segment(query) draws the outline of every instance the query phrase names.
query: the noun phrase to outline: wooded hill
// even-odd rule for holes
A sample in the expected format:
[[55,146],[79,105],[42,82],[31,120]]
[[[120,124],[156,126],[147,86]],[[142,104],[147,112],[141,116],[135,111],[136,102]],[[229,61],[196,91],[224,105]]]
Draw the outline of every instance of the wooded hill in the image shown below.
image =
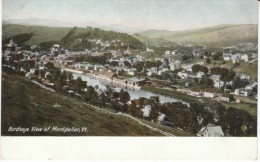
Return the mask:
[[32,34],[32,36],[29,40],[25,40],[24,44],[31,45],[38,45],[42,43],[49,43],[47,42],[56,43],[60,43],[67,46],[73,46],[81,48],[87,47],[86,41],[89,39],[100,39],[104,41],[120,40],[120,43],[124,43],[123,44],[122,48],[126,48],[129,45],[133,49],[142,49],[144,46],[140,41],[125,33],[116,32],[103,30],[99,28],[94,28],[90,27],[82,28],[76,27],[72,28],[64,27],[55,27],[35,26],[31,26],[12,24],[3,24],[2,29],[3,37],[2,35],[3,41],[9,38],[9,41],[12,36],[15,42],[16,42],[15,36],[21,34]]

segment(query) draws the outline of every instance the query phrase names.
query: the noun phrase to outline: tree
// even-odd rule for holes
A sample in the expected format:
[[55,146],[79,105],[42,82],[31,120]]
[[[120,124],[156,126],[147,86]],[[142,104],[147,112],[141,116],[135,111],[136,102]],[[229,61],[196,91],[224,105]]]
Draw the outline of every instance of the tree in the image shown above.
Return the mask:
[[249,84],[249,81],[245,79],[241,79],[240,77],[236,77],[233,79],[232,90],[234,90],[238,88],[242,88]]
[[105,95],[106,93],[106,98],[107,102],[110,102],[113,96],[113,91],[111,87],[107,85],[106,88]]
[[154,122],[157,122],[158,121],[159,113],[160,113],[159,110],[159,97],[157,96],[154,96],[150,97],[150,104],[151,108],[149,114],[149,119]]
[[65,85],[64,81],[62,77],[59,77],[61,78],[56,78],[58,79],[54,80],[55,88],[57,91],[62,91],[63,86]]
[[144,62],[137,62],[133,67],[137,69],[138,72],[141,72],[142,71],[144,66]]
[[124,65],[128,67],[132,66],[131,65],[128,61],[124,61]]
[[224,54],[220,52],[216,52],[213,56],[212,54],[212,59],[215,60],[220,60],[223,55]]
[[210,64],[211,62],[210,58],[207,58],[206,60],[206,64]]
[[115,67],[116,66],[118,66],[119,65],[117,61],[112,61],[110,64]]
[[75,81],[73,85],[73,90],[78,93],[80,93],[78,94],[82,93],[82,89],[86,88],[86,82],[82,81],[81,77],[78,77]]
[[207,57],[211,57],[212,56],[211,52],[205,51],[205,54],[203,54]]
[[119,95],[120,100],[122,103],[126,103],[130,100],[130,96],[128,92],[127,91],[123,91],[122,88]]
[[199,85],[204,89],[209,88],[213,88],[214,87],[214,83],[211,79],[207,78],[204,79],[199,82]]
[[184,55],[183,54],[182,59],[183,62],[188,60],[190,58],[186,55]]
[[106,106],[106,97],[104,92],[103,91],[100,95],[100,106],[102,107]]
[[257,85],[253,87],[252,92],[257,93],[258,86]]
[[247,112],[243,110],[241,110],[234,108],[230,107],[225,111],[224,115],[220,119],[220,124],[223,129],[224,133],[233,136],[255,136],[256,134],[256,119],[255,119]]
[[196,64],[192,66],[192,72],[195,73],[199,72],[200,71],[206,73],[208,73],[208,68],[206,66],[198,65],[200,64]]
[[49,62],[44,65],[44,66],[48,68],[49,69],[53,69],[55,67],[53,63],[51,62]]
[[94,105],[100,105],[100,103],[98,95],[93,86],[89,86],[87,87],[87,91],[88,92],[84,93],[83,97],[86,102]]

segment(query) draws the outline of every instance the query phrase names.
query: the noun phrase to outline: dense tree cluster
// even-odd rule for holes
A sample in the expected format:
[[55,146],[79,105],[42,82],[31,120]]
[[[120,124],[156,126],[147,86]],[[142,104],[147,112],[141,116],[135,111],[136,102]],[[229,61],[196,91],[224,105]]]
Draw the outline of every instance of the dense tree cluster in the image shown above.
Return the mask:
[[210,72],[211,74],[220,75],[221,78],[220,79],[227,82],[230,81],[232,81],[234,78],[236,74],[235,72],[226,68],[220,67],[212,67],[214,68],[210,68]]
[[196,64],[192,66],[192,72],[195,73],[199,72],[200,71],[205,73],[206,75],[209,71],[208,68],[205,66],[197,64]]

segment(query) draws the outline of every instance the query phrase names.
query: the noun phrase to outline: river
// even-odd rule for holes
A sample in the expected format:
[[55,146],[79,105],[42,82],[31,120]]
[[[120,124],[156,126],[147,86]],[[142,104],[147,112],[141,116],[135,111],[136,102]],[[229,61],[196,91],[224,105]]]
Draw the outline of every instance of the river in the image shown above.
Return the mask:
[[[127,89],[128,93],[129,93],[130,97],[131,100],[140,98],[141,97],[150,98],[152,96],[159,96],[160,100],[160,103],[171,102],[181,101],[174,98],[158,94],[157,94],[147,91],[140,89],[142,90],[135,90]],[[100,89],[104,91],[105,89],[106,91],[106,84],[93,77],[84,75],[83,74],[79,74],[73,73],[73,78],[76,79],[79,77],[81,77],[82,80],[87,82],[87,85],[90,86],[90,85],[94,87],[95,86],[97,85],[99,88]],[[119,92],[121,89],[122,88],[116,87],[112,87],[115,91]]]

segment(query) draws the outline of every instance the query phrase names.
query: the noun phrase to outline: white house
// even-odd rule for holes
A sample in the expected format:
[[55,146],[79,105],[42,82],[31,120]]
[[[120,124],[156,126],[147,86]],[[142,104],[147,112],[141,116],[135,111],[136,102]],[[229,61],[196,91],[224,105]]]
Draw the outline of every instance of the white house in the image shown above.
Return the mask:
[[145,73],[149,76],[153,75],[151,74],[156,74],[157,76],[158,72],[158,68],[157,67],[153,67],[149,69],[147,69],[147,73]]
[[220,81],[220,75],[211,75],[210,78],[211,79],[214,81]]
[[213,80],[214,84],[214,87],[217,88],[222,88],[220,87],[224,86],[224,82],[220,80]]
[[166,52],[165,50],[165,55],[168,56],[172,55],[171,54],[171,51],[167,50]]
[[233,95],[229,93],[226,93],[222,94],[222,95],[220,99],[222,101],[226,102],[230,102],[232,97],[233,97]]
[[129,70],[128,68],[127,74],[130,75],[135,75],[137,73],[137,69],[135,68],[130,68]]
[[245,61],[246,62],[250,61],[249,60],[249,58],[247,54],[243,54],[242,56],[241,54],[241,60]]
[[240,58],[236,55],[231,55],[231,59],[232,63],[236,63],[240,61]]
[[35,68],[31,68],[30,71],[31,74],[36,74],[34,73],[38,70]]
[[170,70],[167,68],[163,68],[158,70],[158,75],[160,75],[164,72],[166,72]]
[[176,55],[177,54],[177,50],[175,50],[171,52],[172,55]]
[[197,87],[193,87],[191,90],[190,94],[193,96],[200,96],[202,94],[201,89],[202,88]]
[[182,67],[187,71],[188,71],[192,72],[192,68],[193,64],[190,64]]
[[224,53],[223,55],[223,59],[226,61],[230,61],[231,59],[231,53]]
[[206,89],[204,93],[204,97],[210,98],[214,98],[215,96],[215,89],[209,88],[207,89]]
[[237,88],[234,92],[235,95],[242,96],[246,96],[244,97],[250,96],[248,95],[252,92],[251,91],[250,89],[240,88],[238,90]]
[[244,88],[247,89],[252,90],[256,85],[257,87],[257,82],[255,82],[253,83],[248,85]]
[[17,46],[15,43],[12,39],[12,37],[9,43],[10,44],[5,45],[8,47],[13,47]]
[[177,74],[180,78],[184,79],[189,77],[189,74],[186,72],[178,72],[178,74]]
[[249,75],[244,74],[240,74],[238,75],[240,79],[245,80],[250,80],[251,78],[251,76]]
[[102,71],[100,70],[104,69],[104,66],[99,64],[95,64],[97,65],[94,65],[94,70],[98,71]]
[[141,86],[145,84],[146,80],[145,79],[133,77],[134,78],[128,78],[125,80],[125,84],[128,86],[132,86],[131,87],[139,89]]
[[172,62],[169,64],[170,68],[170,70],[174,71],[175,70],[180,68],[181,66],[181,62],[179,60],[175,60],[177,61]]
[[222,126],[216,126],[212,124],[209,124],[205,127],[201,128],[201,129],[198,134],[199,136],[204,137],[223,137],[224,135],[223,131],[221,127]]
[[200,71],[198,72],[197,72],[196,76],[200,78],[203,78],[205,75],[205,73]]

